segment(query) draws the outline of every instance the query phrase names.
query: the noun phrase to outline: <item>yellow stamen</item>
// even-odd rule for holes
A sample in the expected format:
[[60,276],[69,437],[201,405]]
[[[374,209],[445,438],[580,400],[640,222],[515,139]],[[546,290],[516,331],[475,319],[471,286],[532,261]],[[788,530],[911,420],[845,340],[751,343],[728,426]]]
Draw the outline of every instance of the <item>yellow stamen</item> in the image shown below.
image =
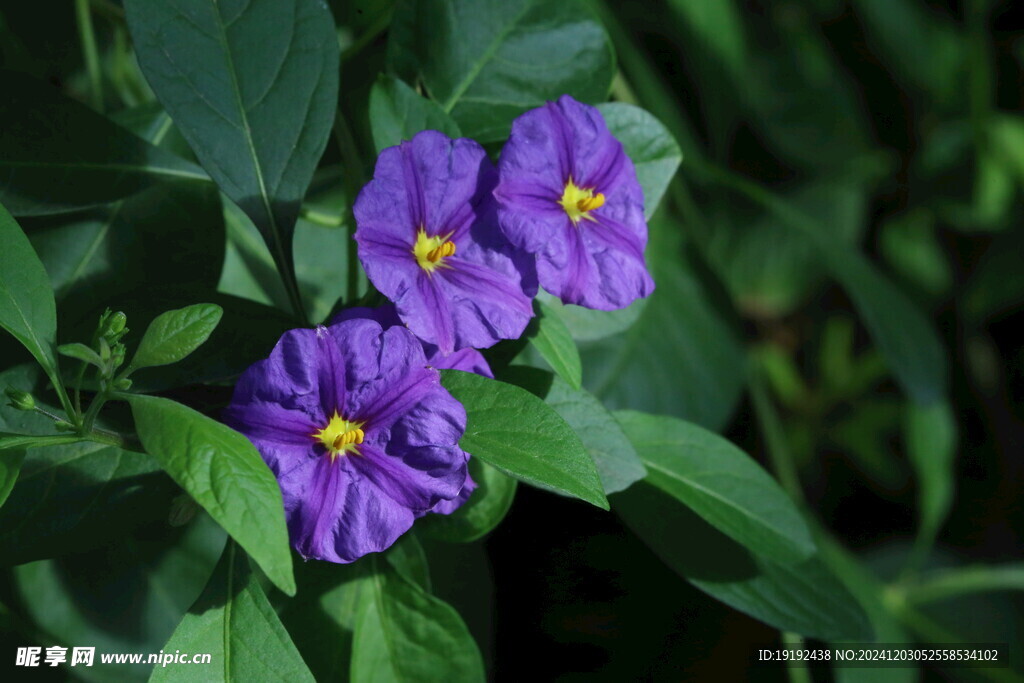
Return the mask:
[[593,188],[578,188],[570,177],[566,184],[560,203],[574,225],[582,218],[590,220],[596,220],[589,212],[599,208],[605,203],[605,196],[601,193],[595,194]]
[[418,232],[412,251],[419,265],[429,274],[439,267],[451,267],[444,263],[444,259],[456,253],[456,243],[449,241],[450,235],[429,237],[422,226]]
[[349,453],[359,455],[358,446],[364,442],[365,434],[361,428],[364,423],[344,420],[336,411],[330,419],[327,425],[313,436],[320,441],[327,450],[333,462],[338,455]]

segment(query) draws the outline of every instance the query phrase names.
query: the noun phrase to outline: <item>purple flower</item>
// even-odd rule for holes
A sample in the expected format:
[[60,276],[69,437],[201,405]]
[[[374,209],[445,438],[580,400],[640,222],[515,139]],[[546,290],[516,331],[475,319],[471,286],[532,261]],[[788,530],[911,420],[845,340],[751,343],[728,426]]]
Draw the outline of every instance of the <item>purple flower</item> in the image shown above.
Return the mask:
[[492,193],[497,174],[481,146],[470,139],[451,139],[436,131],[423,131],[410,140],[382,151],[377,161],[373,180],[364,187],[354,204],[360,259],[374,287],[395,303],[400,318],[421,340],[437,346],[444,355],[466,347],[487,348],[501,339],[519,337],[533,314],[530,298],[536,293],[536,278],[531,258],[512,248],[497,226]]
[[426,512],[452,512],[476,485],[467,484],[467,455],[457,446],[466,424],[465,409],[440,385],[438,372],[427,367],[420,341],[401,326],[385,330],[372,320],[351,320],[326,328],[292,330],[284,334],[268,358],[251,366],[240,378],[224,418],[228,424],[249,437],[277,477],[282,493],[292,544],[303,557],[348,563],[366,554],[386,549]]
[[618,309],[650,294],[655,287],[643,260],[648,228],[643,214],[643,195],[633,164],[624,151],[621,143],[611,135],[599,111],[564,94],[559,100],[524,113],[513,122],[510,138],[502,150],[499,162],[500,181],[494,193],[499,203],[498,217],[502,229],[512,243],[537,257],[539,285],[565,302],[602,310]]
[[[470,348],[464,348],[447,355],[442,354],[437,346],[423,342],[423,348],[427,365],[436,369],[452,369],[475,373],[493,379],[494,376],[487,361],[478,350]],[[403,325],[393,305],[385,305],[374,309],[362,307],[346,309],[338,313],[331,321],[332,325],[346,320],[359,319],[367,319],[377,321],[384,329]]]

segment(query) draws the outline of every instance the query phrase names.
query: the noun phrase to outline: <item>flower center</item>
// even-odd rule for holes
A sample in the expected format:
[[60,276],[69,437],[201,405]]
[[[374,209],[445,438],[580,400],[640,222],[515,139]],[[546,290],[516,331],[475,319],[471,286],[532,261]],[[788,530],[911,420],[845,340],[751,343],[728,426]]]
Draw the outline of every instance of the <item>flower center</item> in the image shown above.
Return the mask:
[[601,207],[605,202],[605,196],[601,193],[594,194],[593,188],[583,188],[577,187],[570,176],[566,184],[560,203],[573,224],[577,224],[582,217],[591,220],[595,220],[593,216],[589,215],[590,211]]
[[419,265],[429,274],[439,267],[451,267],[443,262],[445,258],[452,256],[456,251],[456,246],[454,242],[448,240],[452,233],[445,236],[428,236],[424,229],[420,226],[412,251]]
[[332,461],[339,455],[345,453],[359,454],[358,446],[363,443],[365,435],[361,427],[365,423],[345,420],[335,411],[326,426],[313,436],[325,446]]

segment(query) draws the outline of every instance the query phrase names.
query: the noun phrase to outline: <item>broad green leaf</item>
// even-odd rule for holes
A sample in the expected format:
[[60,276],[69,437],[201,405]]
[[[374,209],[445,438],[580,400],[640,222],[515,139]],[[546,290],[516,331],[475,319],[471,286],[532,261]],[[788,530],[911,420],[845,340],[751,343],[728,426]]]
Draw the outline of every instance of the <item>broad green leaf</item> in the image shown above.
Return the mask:
[[466,407],[468,421],[465,434],[459,443],[463,449],[509,475],[530,484],[582,499],[604,509],[608,509],[600,478],[593,462],[577,435],[553,409],[525,389],[470,373],[445,369],[442,373],[442,383],[449,392]]
[[314,680],[252,571],[246,556],[233,542],[229,541],[218,565],[200,597],[184,617],[162,649],[167,652],[211,653],[211,664],[198,669],[181,666],[155,667],[149,681],[280,681],[290,683]]
[[944,250],[933,213],[925,208],[891,217],[882,224],[878,231],[879,248],[889,266],[905,281],[919,291],[936,298],[949,292],[953,282],[953,275],[949,256]]
[[383,557],[388,564],[405,579],[428,593],[432,593],[430,573],[426,553],[415,532],[404,535],[384,553]]
[[598,106],[612,134],[620,141],[636,169],[637,176],[644,193],[644,214],[649,219],[654,215],[670,182],[678,169],[683,157],[678,145],[664,125],[648,112],[638,107],[623,103],[605,103]]
[[165,398],[137,395],[126,396],[131,406],[139,438],[148,453],[155,457],[165,471],[241,545],[280,589],[291,596],[295,588],[281,493],[274,476],[250,441],[240,433],[188,407]]
[[615,417],[591,394],[585,390],[574,389],[562,379],[547,372],[533,367],[516,366],[510,368],[502,375],[502,379],[526,389],[543,400],[557,412],[576,433],[594,462],[606,494],[611,494],[625,489],[633,483],[642,479],[647,473],[633,445],[624,433]]
[[478,486],[466,502],[454,512],[448,515],[430,514],[416,524],[429,537],[453,543],[467,543],[478,539],[490,532],[503,520],[512,504],[517,487],[517,481],[479,459],[471,457],[469,461],[469,473]]
[[[207,342],[181,361],[170,365],[151,368],[133,378],[133,391],[153,392],[195,383],[223,382],[235,378],[253,363],[264,358],[285,331],[296,326],[296,320],[280,310],[235,297],[207,293],[207,297],[223,309],[223,316]],[[131,320],[133,327],[138,324],[140,330],[151,314],[133,314]],[[158,302],[149,302],[157,304],[153,310],[165,310]],[[140,310],[129,305],[124,310]]]
[[463,621],[452,607],[431,595],[380,560],[373,558],[375,569],[367,584],[368,594],[356,623],[350,676],[353,683],[368,681],[422,682],[443,681],[485,681],[485,672],[479,650]]
[[[29,615],[37,626],[62,645],[90,645],[104,652],[159,652],[205,586],[224,548],[225,534],[209,517],[202,515],[185,527],[168,529],[164,521],[94,551],[19,566],[13,570],[16,586]],[[91,681],[137,681],[146,679],[153,666],[149,664],[102,664],[98,655],[92,667],[76,667],[76,674]]]
[[904,441],[907,453],[917,475],[920,527],[920,535],[924,538],[933,539],[945,521],[953,503],[955,492],[954,460],[957,447],[957,426],[956,419],[948,402],[940,401],[928,406],[921,406],[911,402],[907,405],[904,417]]
[[[18,564],[88,550],[125,536],[141,525],[167,518],[172,498],[179,490],[150,456],[91,442],[32,448],[25,456],[16,485],[0,510],[0,564]],[[25,434],[33,433],[48,439],[69,437],[53,433],[53,422],[41,414],[3,409],[0,413],[0,430]],[[0,372],[0,386],[12,385],[33,393],[41,408],[53,410],[41,400],[41,375],[36,366],[26,364]],[[1,458],[11,451],[0,451]]]
[[438,104],[419,95],[401,80],[385,74],[380,74],[370,93],[369,112],[374,144],[378,153],[388,147],[397,145],[404,140],[410,140],[416,133],[426,130],[437,130],[453,138],[462,137],[458,126]]
[[296,596],[283,601],[275,606],[283,623],[305,662],[317,681],[347,680],[352,652],[352,643],[356,620],[365,594],[369,561],[345,565],[324,562],[300,562],[295,565],[297,589]]
[[56,336],[56,310],[53,294],[46,271],[25,234],[4,207],[0,205],[0,243],[3,247],[0,251],[0,325],[25,346],[51,379],[61,394],[63,404],[69,405],[59,380],[56,357],[54,351]]
[[63,96],[55,87],[7,72],[0,75],[0,88],[5,93],[0,106],[0,174],[5,180],[0,186],[0,200],[14,215],[41,215],[65,212],[96,206],[122,198],[160,180],[172,179],[209,185],[209,177],[197,166],[150,144],[84,106]]
[[580,389],[582,382],[582,368],[578,350],[567,327],[554,311],[539,300],[535,300],[534,305],[536,316],[531,322],[533,333],[530,337],[530,341],[543,358],[559,376],[575,389]]
[[153,90],[206,169],[224,192],[252,218],[269,246],[287,287],[297,297],[292,260],[292,236],[300,205],[329,136],[337,105],[339,58],[335,26],[326,5],[316,0],[249,1],[245,0],[159,0],[127,0],[125,10],[139,64]]
[[[66,320],[80,310],[111,304],[125,292],[144,288],[152,294],[156,289],[172,308],[191,303],[217,283],[224,258],[225,233],[221,213],[220,195],[212,182],[201,183],[177,179],[163,179],[154,185],[112,204],[73,214],[23,220],[23,226],[47,271],[59,308],[61,327],[66,331]],[[152,144],[172,148],[176,140],[175,131],[167,114],[157,107],[148,106],[124,111],[120,118],[130,130]],[[85,338],[92,334],[96,320],[91,320]]]
[[[325,321],[337,302],[345,293],[348,276],[348,250],[356,248],[355,241],[346,238],[346,226],[332,227],[317,224],[300,217],[294,233],[294,260],[304,305],[312,321]],[[234,205],[225,205],[224,211],[228,232],[227,252],[217,291],[288,309],[288,296],[274,274],[273,258],[252,222]],[[331,173],[325,178],[333,184],[333,191],[311,196],[306,204],[322,206],[333,215],[341,216],[347,213],[347,200],[337,191],[343,186],[337,173]],[[358,292],[365,292],[367,285],[365,273],[357,267]],[[330,245],[330,250],[325,252],[324,244]]]
[[0,507],[3,506],[14,487],[19,475],[25,455],[25,451],[20,449],[13,449],[5,448],[0,450]]
[[649,299],[638,299],[625,308],[613,311],[601,311],[570,304],[564,304],[557,298],[541,290],[536,298],[561,319],[569,330],[572,337],[578,342],[595,341],[625,332],[639,319]]
[[796,564],[780,564],[753,554],[717,530],[680,502],[656,486],[643,481],[614,497],[615,510],[632,530],[672,569],[711,596],[776,628],[824,640],[871,640],[871,626],[860,605],[820,559],[814,557]]
[[147,328],[129,368],[134,369],[172,364],[183,359],[206,341],[219,323],[224,309],[214,304],[196,304],[180,309],[166,312],[156,318]]
[[103,361],[97,352],[85,344],[79,343],[73,343],[61,345],[56,349],[60,355],[76,359],[98,367],[103,367]]
[[746,381],[746,363],[737,332],[722,313],[714,291],[699,274],[693,251],[681,251],[673,225],[660,214],[651,224],[651,241],[647,253],[657,288],[644,306],[636,322],[625,332],[580,346],[585,387],[611,409],[636,409],[648,412],[674,415],[714,430],[724,427],[739,400]]
[[692,509],[706,521],[751,551],[771,561],[789,563],[805,560],[815,552],[816,546],[800,512],[778,484],[757,463],[726,439],[692,424],[670,417],[653,416],[632,411],[620,411],[615,414],[625,433],[637,450],[648,471],[646,482],[669,494]]
[[567,93],[582,102],[595,103],[607,98],[614,70],[614,52],[600,23],[581,0],[568,0],[553,3],[540,0],[400,0],[396,4],[387,47],[390,70],[408,83],[421,83],[432,98],[457,122],[463,134],[484,143],[507,138],[512,120],[525,111]]

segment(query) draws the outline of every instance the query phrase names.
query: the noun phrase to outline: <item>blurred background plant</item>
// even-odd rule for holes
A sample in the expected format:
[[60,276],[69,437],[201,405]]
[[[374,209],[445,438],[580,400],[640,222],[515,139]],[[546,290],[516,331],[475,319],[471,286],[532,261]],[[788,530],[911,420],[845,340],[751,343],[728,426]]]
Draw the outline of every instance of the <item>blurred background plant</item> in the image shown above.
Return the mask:
[[[678,416],[724,434],[766,464],[815,518],[827,562],[864,605],[880,642],[1024,642],[1024,7],[1012,0],[646,0],[642,2],[588,2],[606,27],[618,57],[611,98],[647,108],[676,138],[684,158],[653,223],[649,258],[659,290],[649,299],[601,322],[570,310],[563,316],[580,345],[585,385],[609,406]],[[434,590],[458,607],[501,680],[707,679],[786,677],[782,668],[752,668],[755,648],[778,642],[778,633],[681,581],[614,517],[523,487],[504,524],[484,544],[438,555]],[[115,0],[75,0],[75,10],[45,11],[36,3],[8,4],[0,9],[0,67],[46,79],[96,111],[117,112],[153,102],[128,42],[123,10]],[[393,2],[331,0],[343,50],[337,148],[373,159],[366,101],[384,66]],[[337,149],[331,145],[296,229],[296,274],[311,319],[323,319],[345,291],[362,291],[354,268],[337,278],[320,254],[324,241],[339,239],[358,172],[341,176]],[[257,233],[236,208],[226,209],[205,243],[191,247],[201,258],[178,253],[171,265],[216,283],[222,293],[288,308],[289,293],[259,274],[274,266]],[[151,273],[130,226],[158,226],[170,252],[188,252],[173,229],[197,217],[145,211],[147,199],[122,202],[114,216],[86,216],[79,230],[109,229],[122,243],[124,258],[140,258],[138,269],[113,280],[68,266],[64,282],[71,301],[101,301],[105,293],[143,285]],[[837,680],[946,678],[954,672],[937,669],[837,670]],[[123,116],[120,122],[147,137],[188,155],[176,132],[156,119]],[[60,230],[44,218],[24,223],[47,266],[46,248]],[[91,308],[63,303],[62,330],[95,320]],[[169,304],[189,301],[203,282],[185,282],[160,292]],[[1013,670],[956,670],[966,680],[1020,680]],[[17,605],[14,572],[7,571],[0,602]],[[47,591],[60,567],[28,584]],[[0,615],[14,629],[27,617],[8,611]],[[204,193],[208,188],[156,188],[152,192]],[[649,150],[651,158],[672,157],[673,150]],[[45,629],[46,611],[28,616]],[[265,347],[274,333],[246,342]],[[19,636],[0,636],[4,645],[20,644]],[[202,529],[188,531],[202,545]]]

